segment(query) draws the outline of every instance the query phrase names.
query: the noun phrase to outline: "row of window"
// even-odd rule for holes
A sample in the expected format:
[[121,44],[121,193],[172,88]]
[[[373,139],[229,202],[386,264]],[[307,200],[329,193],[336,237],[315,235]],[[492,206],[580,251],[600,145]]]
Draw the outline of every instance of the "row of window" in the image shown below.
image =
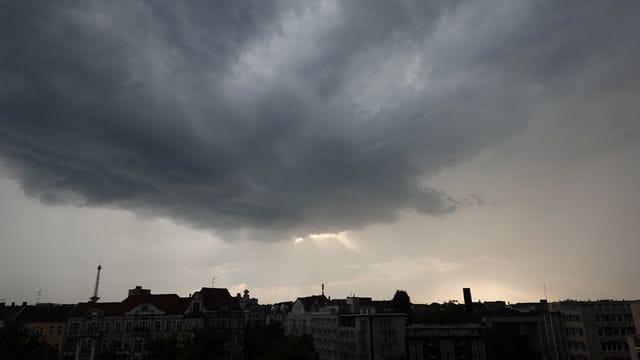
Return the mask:
[[[63,327],[60,325],[56,326],[51,324],[48,328],[48,335],[51,336],[58,335],[62,335],[63,333]],[[31,329],[34,333],[38,335],[42,335],[46,332],[44,332],[44,327],[37,326],[37,327]]]
[[582,351],[586,351],[586,345],[584,342],[580,342],[570,341],[568,342],[567,343],[567,348],[570,350]]
[[624,342],[621,342],[610,341],[606,342],[602,342],[601,344],[602,348],[602,351],[607,352],[613,352],[628,351],[629,349],[628,343]]
[[[111,349],[132,350],[136,352],[140,352],[143,351],[144,345],[144,339],[140,338],[134,338],[133,341],[128,338],[121,340],[115,340],[103,339],[101,345],[101,350],[106,351],[111,348]],[[91,351],[94,345],[94,341],[91,339],[83,339],[80,343],[80,350],[84,352]],[[72,344],[71,348],[75,347],[75,344],[71,343]],[[68,350],[72,350],[68,346]]]
[[619,314],[615,315],[596,315],[596,321],[601,322],[632,322],[633,320],[632,315],[628,314]]
[[578,315],[562,315],[562,321],[565,322],[581,322],[581,317]]
[[[183,321],[179,320],[175,321],[175,329],[172,320],[165,320],[164,323],[160,320],[156,320],[154,323],[154,331],[183,331]],[[108,321],[105,321],[101,329],[100,323],[96,321],[84,323],[84,331],[95,333],[101,330],[105,332],[112,332],[112,323]],[[130,332],[134,330],[148,330],[148,320],[139,320],[135,329],[133,321],[124,321],[124,332]],[[80,332],[80,323],[76,322],[71,322],[69,329],[69,333],[76,333]],[[114,332],[123,332],[123,322],[119,321],[115,321],[113,329]]]
[[565,335],[570,336],[584,336],[584,330],[581,328],[566,327],[565,330]]
[[619,336],[634,335],[635,333],[635,327],[628,327],[626,328],[599,328],[598,333],[600,337],[609,336]]

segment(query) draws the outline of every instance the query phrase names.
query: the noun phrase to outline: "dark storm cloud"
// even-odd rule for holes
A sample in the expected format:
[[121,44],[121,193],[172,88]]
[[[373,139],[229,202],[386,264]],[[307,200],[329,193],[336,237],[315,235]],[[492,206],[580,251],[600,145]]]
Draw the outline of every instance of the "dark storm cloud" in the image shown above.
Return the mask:
[[612,81],[636,89],[638,58],[638,3],[633,1],[597,2],[522,1],[518,2],[386,1],[354,2],[220,1],[1,2],[0,11],[0,156],[26,193],[48,203],[125,208],[217,230],[261,229],[299,233],[335,231],[393,219],[399,209],[411,209],[433,215],[447,214],[465,203],[428,186],[424,181],[440,170],[470,158],[487,146],[525,127],[529,113],[544,98],[582,92],[592,95],[611,87]]

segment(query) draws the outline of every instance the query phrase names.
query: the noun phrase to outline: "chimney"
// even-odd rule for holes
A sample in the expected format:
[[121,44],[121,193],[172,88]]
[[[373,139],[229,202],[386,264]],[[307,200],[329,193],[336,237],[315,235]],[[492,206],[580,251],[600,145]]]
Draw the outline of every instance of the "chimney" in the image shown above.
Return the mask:
[[142,286],[137,286],[133,289],[131,289],[128,291],[128,295],[129,297],[133,296],[144,295],[146,296],[151,295],[151,291],[148,289],[143,289]]
[[13,308],[15,306],[15,302],[12,302],[11,305]]
[[473,305],[471,293],[471,289],[469,288],[463,288],[463,292],[465,308],[465,309],[468,315],[473,313]]
[[27,306],[27,302],[25,300],[23,303],[22,301],[22,306],[25,307]]

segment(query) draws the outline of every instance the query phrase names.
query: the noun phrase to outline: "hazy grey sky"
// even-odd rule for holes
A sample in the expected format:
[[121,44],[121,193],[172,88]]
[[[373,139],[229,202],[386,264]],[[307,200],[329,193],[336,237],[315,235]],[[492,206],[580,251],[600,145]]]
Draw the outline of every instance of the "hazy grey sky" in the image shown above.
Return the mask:
[[401,287],[418,303],[460,298],[461,287],[470,286],[479,299],[538,300],[546,282],[550,298],[640,298],[640,283],[633,280],[640,246],[640,103],[640,3],[633,1],[295,1],[157,1],[0,1],[0,275],[0,297],[12,301],[33,300],[36,290],[44,290],[44,301],[76,302],[90,297],[98,260],[104,265],[101,298],[119,301],[134,284],[184,295],[212,282],[238,292],[247,287],[263,302],[282,301],[317,292],[324,282],[329,295],[340,297],[353,293],[385,298]]

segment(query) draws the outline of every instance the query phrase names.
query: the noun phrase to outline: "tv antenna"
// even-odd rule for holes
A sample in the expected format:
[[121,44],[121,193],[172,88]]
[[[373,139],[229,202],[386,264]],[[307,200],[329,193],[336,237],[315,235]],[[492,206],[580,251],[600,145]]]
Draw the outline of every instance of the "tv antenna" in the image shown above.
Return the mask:
[[211,287],[214,288],[215,280],[217,278],[213,277],[211,279]]
[[543,283],[542,286],[543,284],[544,296],[545,296],[545,300],[548,300],[546,286],[547,285]]
[[38,304],[43,295],[42,296],[42,291],[41,289],[36,292],[36,297],[35,304]]

